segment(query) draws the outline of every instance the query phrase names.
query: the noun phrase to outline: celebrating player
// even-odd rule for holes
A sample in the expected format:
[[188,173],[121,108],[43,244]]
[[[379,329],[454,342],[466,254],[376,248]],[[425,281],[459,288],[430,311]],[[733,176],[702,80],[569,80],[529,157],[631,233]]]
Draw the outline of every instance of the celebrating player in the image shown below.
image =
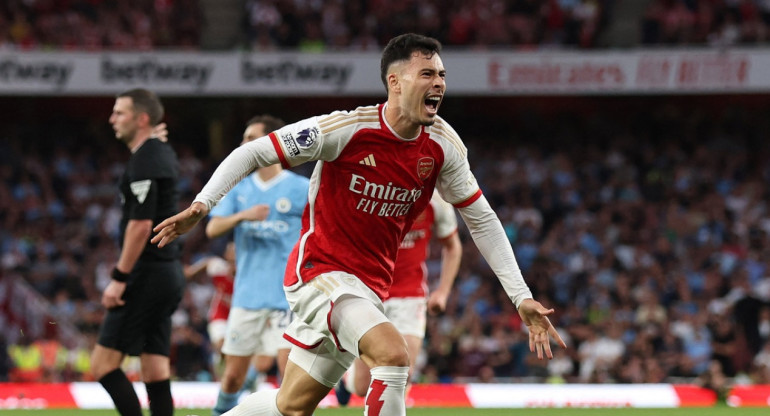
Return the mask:
[[314,160],[318,161],[310,181],[309,202],[303,216],[302,234],[288,262],[284,283],[287,299],[297,317],[283,335],[293,343],[281,389],[254,393],[226,415],[310,415],[358,356],[371,368],[371,383],[367,393],[365,413],[369,415],[405,416],[405,391],[409,368],[409,350],[403,337],[383,313],[382,299],[388,296],[400,244],[418,216],[430,202],[434,189],[459,210],[475,241],[529,329],[530,348],[539,358],[552,357],[549,335],[565,346],[547,317],[554,312],[535,301],[522,276],[501,223],[483,195],[469,167],[466,148],[451,125],[436,115],[446,92],[446,71],[440,56],[441,44],[434,39],[410,33],[392,38],[381,55],[381,78],[387,90],[387,103],[314,117],[286,126],[235,150],[223,161],[189,208],[157,225],[152,242],[162,247],[197,225],[228,190],[255,168],[280,162],[285,168]]

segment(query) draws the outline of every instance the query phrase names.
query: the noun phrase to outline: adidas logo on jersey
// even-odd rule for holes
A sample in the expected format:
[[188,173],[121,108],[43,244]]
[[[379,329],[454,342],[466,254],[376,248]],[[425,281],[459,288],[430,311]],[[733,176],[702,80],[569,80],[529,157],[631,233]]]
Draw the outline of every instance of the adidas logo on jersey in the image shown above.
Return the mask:
[[358,163],[361,164],[369,166],[376,167],[376,164],[373,153],[364,158]]

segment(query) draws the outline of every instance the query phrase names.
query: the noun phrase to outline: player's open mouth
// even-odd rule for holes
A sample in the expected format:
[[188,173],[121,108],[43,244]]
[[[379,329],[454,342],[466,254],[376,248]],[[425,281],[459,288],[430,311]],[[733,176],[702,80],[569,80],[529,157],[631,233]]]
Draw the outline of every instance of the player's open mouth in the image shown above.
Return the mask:
[[431,96],[426,98],[424,102],[425,106],[429,113],[434,114],[437,112],[437,109],[441,100],[441,96]]

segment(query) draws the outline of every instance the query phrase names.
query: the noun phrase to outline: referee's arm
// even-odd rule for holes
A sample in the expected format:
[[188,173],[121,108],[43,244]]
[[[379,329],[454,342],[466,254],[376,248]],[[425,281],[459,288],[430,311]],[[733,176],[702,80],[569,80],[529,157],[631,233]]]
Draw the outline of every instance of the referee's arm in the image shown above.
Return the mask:
[[128,221],[126,226],[124,239],[122,249],[116,266],[120,272],[129,274],[133,269],[143,251],[151,236],[152,230],[152,219],[133,219]]

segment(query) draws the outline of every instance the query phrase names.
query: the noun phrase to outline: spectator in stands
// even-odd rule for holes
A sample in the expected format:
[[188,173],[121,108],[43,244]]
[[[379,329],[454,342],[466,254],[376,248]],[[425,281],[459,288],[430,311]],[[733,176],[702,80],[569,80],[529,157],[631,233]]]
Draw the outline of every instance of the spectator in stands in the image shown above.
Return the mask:
[[[709,365],[699,360],[709,352],[711,331],[703,323],[710,304],[750,328],[738,315],[742,297],[737,297],[731,310],[723,297],[743,279],[755,305],[745,304],[749,310],[766,310],[770,296],[767,253],[770,218],[765,188],[756,186],[770,178],[767,147],[760,129],[766,117],[763,106],[740,106],[740,96],[724,109],[692,104],[687,97],[675,110],[662,105],[642,106],[628,99],[630,122],[616,111],[603,108],[577,120],[551,115],[530,114],[528,118],[540,120],[535,128],[518,128],[518,121],[506,119],[500,131],[515,131],[532,140],[514,139],[515,147],[504,143],[497,133],[468,138],[470,162],[480,181],[490,185],[488,197],[501,216],[522,268],[529,262],[525,275],[563,311],[553,321],[572,335],[572,347],[565,351],[574,369],[563,376],[568,382],[577,379],[580,360],[575,355],[589,329],[600,330],[602,318],[623,322],[624,357],[607,374],[614,379],[653,380],[662,369],[666,382],[691,381]],[[94,334],[103,316],[98,299],[117,256],[113,244],[120,215],[113,188],[127,156],[122,150],[94,137],[97,126],[87,123],[57,124],[54,118],[22,128],[0,123],[0,237],[3,283],[13,276],[41,279],[37,284],[51,295],[63,293],[59,273],[40,273],[32,268],[37,257],[59,270],[61,258],[77,264],[81,297],[69,298],[75,309],[73,320],[83,334]],[[510,311],[489,289],[482,259],[472,250],[464,250],[463,265],[444,316],[428,319],[424,379],[446,381],[469,380],[453,366],[465,361],[458,347],[472,315],[481,317],[495,340],[482,365],[492,366],[497,380],[506,381],[540,372],[517,358],[521,327],[509,319]],[[14,189],[39,189],[43,206],[64,205],[64,214],[52,222],[28,219],[12,193]],[[758,347],[757,353],[738,347],[732,356],[740,361],[763,362],[770,324],[769,312],[757,312],[758,342],[745,342],[745,347]],[[658,323],[637,323],[634,316],[644,297],[642,287],[653,292],[667,317]],[[210,176],[212,160],[189,153],[184,166],[197,166],[184,174],[185,188],[195,192],[200,188],[200,177]],[[189,259],[217,252],[205,239],[188,240]],[[428,264],[430,286],[436,283],[439,253],[433,252]],[[729,152],[714,139],[731,131]],[[192,297],[201,311],[208,306],[208,297]],[[755,380],[761,373],[756,364],[744,370]],[[57,138],[54,146],[33,146],[48,138]],[[20,333],[6,321],[4,335]],[[502,338],[508,345],[507,355],[496,348]],[[45,176],[51,179],[53,194],[46,192]],[[660,360],[660,371],[649,364],[650,357]],[[461,226],[460,238],[467,243],[470,235]],[[705,343],[691,343],[698,331]],[[24,166],[33,166],[41,172],[34,175]],[[583,137],[573,149],[576,131]],[[54,217],[54,211],[43,211],[43,218]],[[77,145],[66,137],[79,137]],[[560,155],[551,149],[566,149]],[[740,114],[739,122],[729,114]]]
[[13,368],[13,361],[9,353],[9,346],[7,343],[4,335],[0,333],[0,382],[8,382],[10,374]]
[[[281,49],[328,50],[379,50],[387,39],[398,33],[413,31],[434,37],[449,46],[484,48],[492,47],[534,49],[547,48],[569,48],[594,49],[616,41],[607,37],[607,28],[613,25],[614,10],[627,6],[615,0],[527,0],[484,2],[451,1],[439,7],[435,1],[396,3],[374,1],[344,2],[325,0],[305,4],[285,1],[250,0],[243,2],[243,27],[229,48],[243,47],[253,51]],[[0,5],[0,49],[126,50],[143,51],[169,48],[180,49],[200,49],[206,41],[201,30],[207,20],[200,0],[140,2],[41,2],[12,1]],[[647,3],[644,15],[638,21],[639,45],[697,45],[726,46],[746,44],[765,44],[770,38],[770,5],[759,1],[720,2],[702,0],[654,0]]]
[[38,345],[36,345],[30,337],[24,336],[20,336],[18,344],[9,345],[8,352],[12,361],[12,367],[9,378],[11,382],[36,382],[42,379],[43,374],[42,361],[42,353]]
[[0,48],[9,43],[22,50],[30,50],[44,48],[98,50],[146,50],[171,47],[182,49],[199,49],[201,42],[200,35],[204,20],[198,0],[177,0],[173,1],[124,2],[95,1],[89,2],[34,2],[12,1],[0,5]]

